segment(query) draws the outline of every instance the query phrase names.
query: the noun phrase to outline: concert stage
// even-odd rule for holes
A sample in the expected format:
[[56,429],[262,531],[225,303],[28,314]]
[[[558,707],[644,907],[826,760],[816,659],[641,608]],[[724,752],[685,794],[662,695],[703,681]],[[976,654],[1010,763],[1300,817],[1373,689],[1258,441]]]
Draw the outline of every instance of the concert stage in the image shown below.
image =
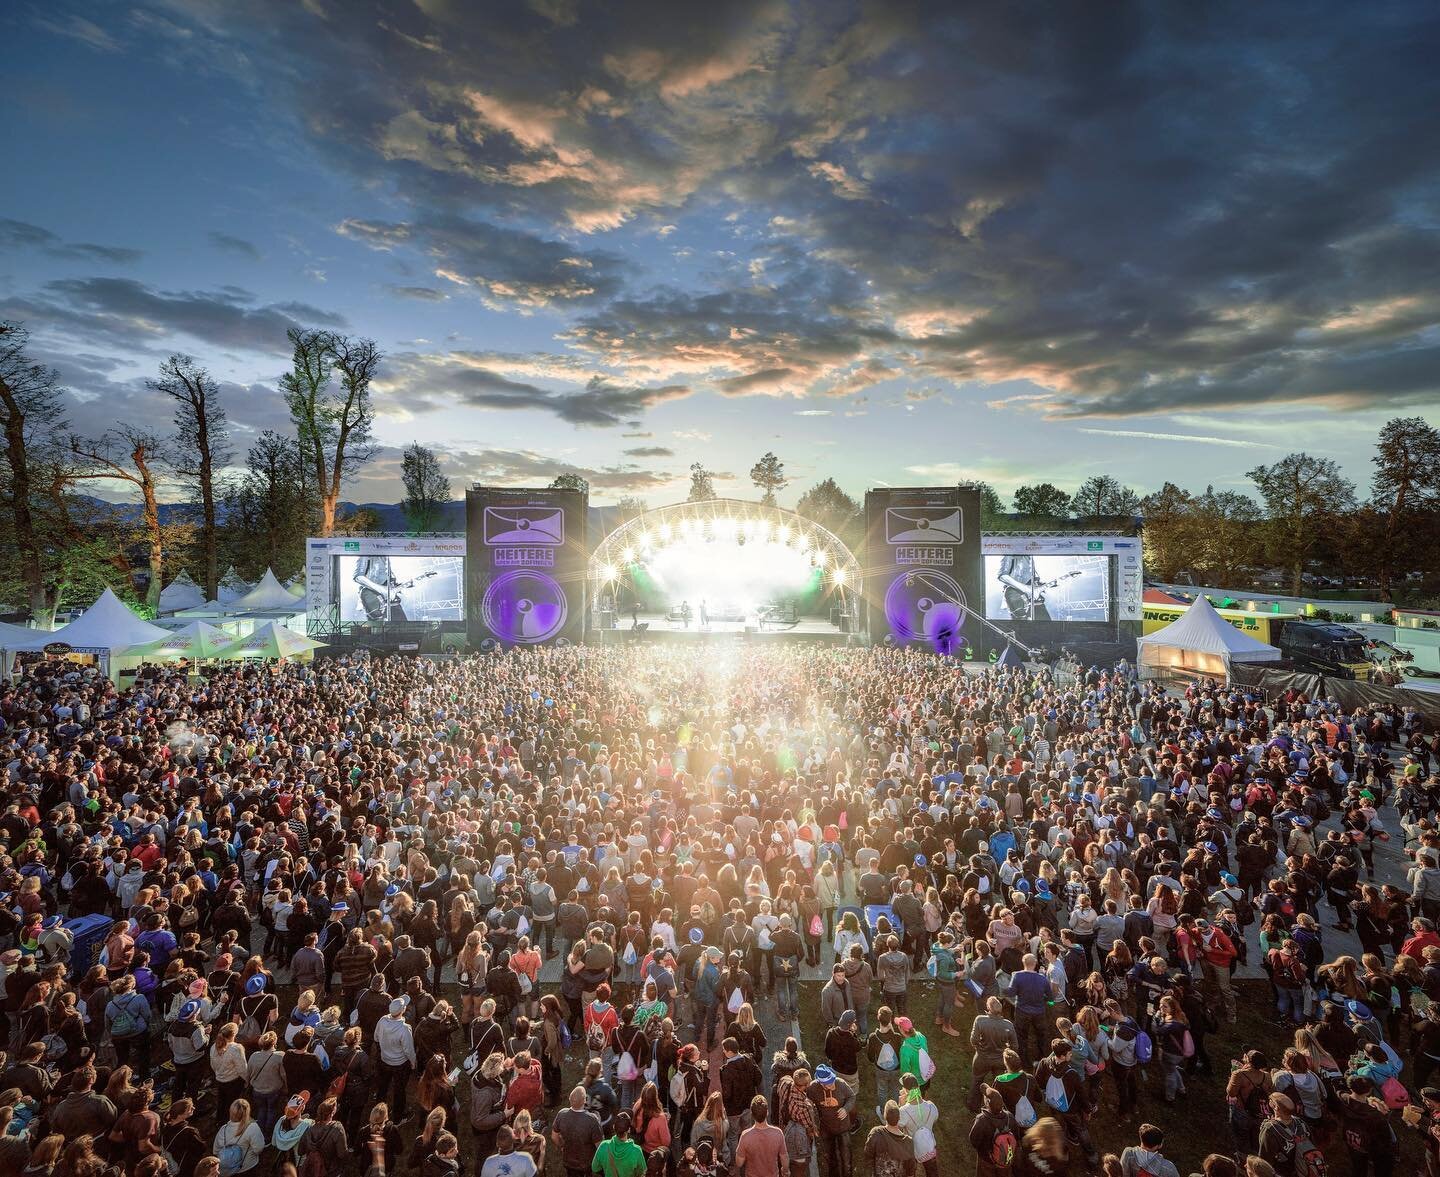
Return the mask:
[[639,629],[635,627],[629,614],[619,618],[614,629],[591,628],[589,640],[601,643],[636,641],[674,642],[742,639],[751,641],[794,640],[799,641],[862,644],[864,639],[859,635],[843,633],[824,616],[802,616],[794,624],[757,623],[753,618],[745,621],[728,621],[712,620],[703,628],[693,616],[688,627],[681,622],[669,619],[667,613],[643,613],[639,613]]

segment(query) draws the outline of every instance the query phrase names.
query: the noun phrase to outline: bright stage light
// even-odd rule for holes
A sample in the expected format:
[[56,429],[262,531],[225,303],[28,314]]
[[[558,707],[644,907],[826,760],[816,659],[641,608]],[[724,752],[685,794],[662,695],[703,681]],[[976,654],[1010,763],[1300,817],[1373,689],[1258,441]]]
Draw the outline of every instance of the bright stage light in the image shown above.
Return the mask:
[[617,568],[612,564],[605,564],[600,568],[601,575],[603,580],[608,581],[614,580],[617,575]]
[[817,566],[823,569],[825,567],[827,560],[827,553],[822,549],[818,549],[815,558],[815,562]]
[[834,583],[839,586],[843,586],[846,582],[847,578],[847,570],[842,566],[835,569],[833,575]]
[[663,523],[659,529],[660,538],[662,543],[669,543],[673,536],[673,529],[669,523]]
[[627,548],[622,553],[621,560],[624,565],[628,565],[634,562],[635,552],[633,548]]
[[777,539],[780,544],[788,544],[791,533],[788,526],[783,524],[778,528],[777,535]]

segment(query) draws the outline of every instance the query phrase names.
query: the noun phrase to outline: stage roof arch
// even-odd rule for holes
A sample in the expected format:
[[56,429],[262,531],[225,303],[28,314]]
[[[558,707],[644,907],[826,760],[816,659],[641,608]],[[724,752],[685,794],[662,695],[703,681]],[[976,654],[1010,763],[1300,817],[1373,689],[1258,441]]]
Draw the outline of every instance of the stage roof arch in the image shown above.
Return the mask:
[[614,580],[622,569],[673,543],[702,541],[741,546],[750,543],[777,543],[808,556],[832,584],[858,593],[862,587],[862,567],[847,544],[825,527],[791,510],[747,500],[720,498],[695,502],[683,502],[647,511],[616,528],[593,550],[589,566],[590,581],[598,586]]

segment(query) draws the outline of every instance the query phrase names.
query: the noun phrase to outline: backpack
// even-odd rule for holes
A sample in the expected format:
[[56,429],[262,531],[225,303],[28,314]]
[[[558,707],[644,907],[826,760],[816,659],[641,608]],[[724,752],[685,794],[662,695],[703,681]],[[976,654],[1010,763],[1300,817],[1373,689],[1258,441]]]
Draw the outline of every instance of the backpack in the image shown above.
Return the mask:
[[638,960],[638,956],[634,942],[627,940],[626,946],[622,956],[622,962],[628,966],[632,966],[636,964]]
[[[1009,1170],[1013,1164],[1018,1150],[1018,1142],[1014,1133],[1007,1128],[1002,1128],[996,1132],[993,1138],[990,1153],[990,1162],[999,1169]],[[1022,1097],[1027,1106],[1029,1102]]]
[[621,1053],[617,1066],[617,1076],[623,1082],[632,1082],[639,1077],[639,1071],[631,1051],[627,1050]]
[[606,1044],[606,1033],[603,1026],[597,1022],[592,1022],[586,1033],[586,1046],[594,1055],[602,1052]]
[[1328,1177],[1328,1163],[1321,1149],[1308,1137],[1302,1135],[1297,1142],[1295,1160],[1295,1177]]
[[127,1038],[143,1034],[147,1026],[133,1009],[133,1003],[137,995],[131,994],[126,1002],[120,1006],[111,1023],[111,1032],[112,1038]]
[[886,1071],[895,1071],[898,1067],[898,1058],[894,1048],[890,1043],[885,1042],[878,1053],[875,1065],[878,1069]]
[[1026,1092],[1021,1095],[1016,1104],[1013,1114],[1018,1126],[1027,1129],[1035,1124],[1038,1119],[1038,1115],[1029,1097],[1030,1083],[1029,1076],[1026,1076]]
[[1047,1105],[1055,1110],[1063,1113],[1069,1111],[1069,1099],[1063,1079],[1058,1075],[1052,1075],[1047,1080],[1044,1095]]
[[[1404,1085],[1394,1075],[1384,1081],[1380,1088],[1380,1094],[1389,1109],[1394,1110],[1402,1110],[1409,1106],[1410,1098]],[[1359,1151],[1367,1151],[1363,1149]]]
[[917,1065],[919,1076],[923,1082],[928,1083],[933,1077],[936,1071],[936,1065],[926,1049],[922,1047],[918,1052]]
[[1195,1044],[1193,1038],[1188,1028],[1183,1031],[1181,1042],[1181,1049],[1182,1057],[1187,1058],[1192,1058],[1195,1053]]
[[573,1041],[573,1035],[568,1024],[562,1020],[558,1025],[558,1036],[563,1051],[567,1051],[571,1048]]
[[688,1091],[685,1074],[682,1070],[677,1069],[670,1079],[669,1086],[670,1101],[677,1107],[683,1107],[687,1101]]
[[[319,1147],[312,1145],[302,1161],[298,1177],[328,1177],[329,1167]],[[312,1127],[309,1132],[309,1136],[313,1138],[316,1130]]]
[[1148,1033],[1142,1030],[1135,1035],[1135,1056],[1138,1063],[1142,1065],[1148,1064],[1151,1060],[1154,1052],[1153,1041]]

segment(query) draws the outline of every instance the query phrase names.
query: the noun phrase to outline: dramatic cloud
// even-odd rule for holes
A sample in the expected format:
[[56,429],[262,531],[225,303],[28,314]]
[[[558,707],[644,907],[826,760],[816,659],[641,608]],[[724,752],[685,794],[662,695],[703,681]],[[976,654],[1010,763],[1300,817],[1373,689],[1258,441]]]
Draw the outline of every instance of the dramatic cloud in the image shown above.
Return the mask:
[[626,449],[622,452],[627,456],[641,458],[658,458],[674,456],[675,451],[667,447],[661,446],[640,446]]
[[0,248],[37,250],[47,256],[59,259],[122,264],[134,263],[144,256],[140,250],[81,242],[73,243],[64,241],[51,231],[26,222],[0,218]]
[[134,280],[98,277],[47,282],[40,295],[0,302],[0,314],[27,321],[33,329],[63,332],[87,344],[140,350],[171,346],[176,335],[220,346],[274,354],[289,354],[286,331],[298,327],[345,327],[343,317],[297,301],[258,306],[252,294],[234,286],[210,292],[160,291]]
[[[1440,221],[1440,9],[1420,2],[1350,6],[1326,21],[1300,3],[1052,5],[821,4],[820,0],[718,0],[701,8],[659,0],[604,6],[549,0],[501,6],[351,0],[175,0],[166,11],[199,53],[269,102],[386,214],[341,221],[340,234],[392,255],[397,273],[425,280],[388,290],[402,300],[472,292],[491,307],[562,316],[548,361],[519,342],[510,367],[457,353],[400,358],[389,376],[402,412],[452,404],[541,410],[576,424],[612,426],[686,394],[852,398],[885,384],[887,405],[957,388],[999,407],[1070,419],[1112,419],[1276,403],[1356,408],[1440,404]],[[151,339],[150,324],[244,347],[293,312],[217,296],[45,288],[39,302],[82,323],[82,341]],[[54,16],[52,28],[103,50],[134,34],[120,17],[112,27]],[[88,249],[41,239],[25,225],[9,234],[26,249]]]
[[575,250],[561,242],[467,218],[442,215],[412,224],[347,219],[337,226],[337,233],[385,251],[412,245],[426,253],[436,276],[460,286],[473,286],[495,304],[535,308],[553,303],[597,299],[618,291],[622,262],[609,252]]
[[427,413],[456,405],[482,409],[533,410],[550,413],[571,424],[585,426],[620,426],[650,406],[689,395],[689,389],[681,384],[651,387],[616,384],[597,374],[581,387],[555,390],[505,376],[487,364],[485,356],[454,351],[446,354],[403,353],[390,359],[375,387],[386,396],[381,412]]
[[257,261],[261,259],[262,255],[258,247],[250,241],[224,232],[213,231],[208,234],[208,239],[213,246],[222,251],[231,253],[247,259]]

